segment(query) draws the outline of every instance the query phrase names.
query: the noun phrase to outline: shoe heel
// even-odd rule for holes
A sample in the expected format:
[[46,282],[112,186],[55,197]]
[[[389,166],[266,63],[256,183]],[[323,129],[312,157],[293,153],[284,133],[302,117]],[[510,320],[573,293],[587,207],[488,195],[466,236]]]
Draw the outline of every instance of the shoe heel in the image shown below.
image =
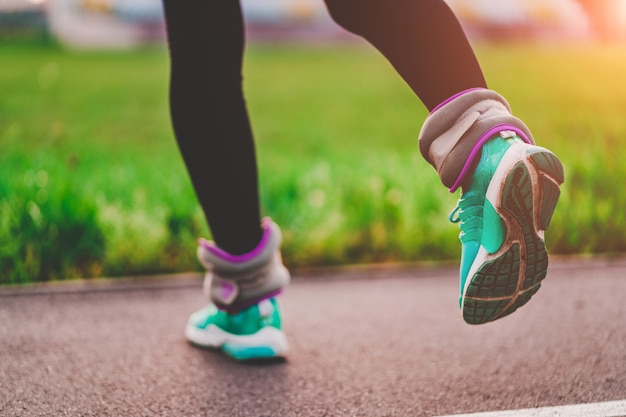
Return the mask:
[[554,212],[560,195],[560,188],[550,180],[544,177],[542,177],[540,181],[542,189],[543,198],[540,216],[540,224],[539,226],[541,230],[547,230]]
[[537,147],[533,147],[528,150],[532,162],[542,174],[550,178],[559,185],[564,182],[564,170],[562,165],[558,158],[551,152],[543,148]]
[[539,221],[540,221],[539,228],[546,231],[550,223],[560,195],[560,190],[559,185],[564,182],[564,170],[562,164],[554,154],[542,148],[535,148],[531,150],[530,159],[540,175],[539,183],[541,188],[542,198],[542,203]]

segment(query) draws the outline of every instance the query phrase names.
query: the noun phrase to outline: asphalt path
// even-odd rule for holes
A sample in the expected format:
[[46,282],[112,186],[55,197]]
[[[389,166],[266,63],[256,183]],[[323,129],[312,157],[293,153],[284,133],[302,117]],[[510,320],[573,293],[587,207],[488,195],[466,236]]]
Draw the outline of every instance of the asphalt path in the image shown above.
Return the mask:
[[553,260],[543,287],[531,302],[513,315],[493,323],[471,327],[463,322],[457,303],[457,268],[424,266],[338,269],[295,274],[293,282],[281,298],[291,353],[285,362],[243,364],[234,362],[218,352],[195,348],[184,342],[183,329],[189,313],[204,304],[199,275],[108,281],[78,282],[55,285],[0,289],[0,416],[437,416],[610,402],[626,400],[626,259],[600,260]]

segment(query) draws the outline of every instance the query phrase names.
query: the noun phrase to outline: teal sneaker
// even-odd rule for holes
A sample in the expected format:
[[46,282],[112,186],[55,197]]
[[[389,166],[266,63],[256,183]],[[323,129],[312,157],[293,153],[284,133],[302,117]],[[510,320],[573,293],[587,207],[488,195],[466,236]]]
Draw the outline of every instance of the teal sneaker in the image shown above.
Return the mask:
[[282,358],[286,357],[288,346],[285,335],[281,329],[281,314],[279,305],[275,297],[263,301],[235,314],[218,309],[214,304],[210,304],[192,314],[185,329],[185,335],[188,341],[197,346],[220,349],[233,358],[240,361],[259,359]]
[[485,143],[481,150],[481,155],[470,183],[464,188],[458,206],[449,217],[451,221],[460,223],[462,248],[460,275],[460,304],[464,320],[470,324],[481,324],[507,316],[528,302],[538,290],[547,273],[548,256],[544,242],[544,232],[548,227],[560,193],[559,185],[564,181],[563,167],[555,155],[546,149],[526,143],[512,132],[506,131]]

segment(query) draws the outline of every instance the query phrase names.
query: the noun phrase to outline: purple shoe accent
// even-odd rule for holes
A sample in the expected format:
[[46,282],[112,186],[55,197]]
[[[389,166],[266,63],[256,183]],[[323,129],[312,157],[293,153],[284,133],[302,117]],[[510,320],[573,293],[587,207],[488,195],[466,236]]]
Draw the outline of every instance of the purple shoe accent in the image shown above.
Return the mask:
[[260,254],[270,240],[271,230],[270,226],[272,222],[270,218],[264,218],[261,223],[261,226],[264,230],[260,243],[251,251],[245,254],[239,255],[233,255],[219,248],[212,243],[204,239],[199,239],[199,244],[208,251],[226,261],[232,263],[242,263],[251,260]]
[[276,297],[282,293],[283,289],[282,288],[268,294],[258,298],[233,305],[228,306],[222,305],[215,303],[216,307],[221,310],[228,312],[230,314],[236,314],[261,302]]
[[484,133],[474,145],[460,173],[455,182],[449,190],[452,193],[458,189],[468,173],[475,158],[478,154],[485,143],[499,133],[503,131],[514,131],[525,143],[534,144],[521,129],[513,125],[507,124],[500,124],[491,128]]
[[487,88],[479,87],[474,87],[476,88],[472,88],[465,90],[461,91],[455,94],[442,102],[438,105],[431,111],[430,111],[429,115],[431,115],[441,108],[442,107],[447,104],[459,97],[467,93],[478,90],[484,90]]
[[222,299],[229,300],[232,296],[236,290],[236,287],[231,283],[227,281],[223,281],[221,284]]

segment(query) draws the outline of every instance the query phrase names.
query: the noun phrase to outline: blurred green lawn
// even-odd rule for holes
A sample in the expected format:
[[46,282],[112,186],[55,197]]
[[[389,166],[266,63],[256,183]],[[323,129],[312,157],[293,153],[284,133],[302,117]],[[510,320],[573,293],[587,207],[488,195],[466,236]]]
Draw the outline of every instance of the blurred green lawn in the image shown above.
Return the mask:
[[[49,46],[0,44],[0,283],[96,276],[134,275],[199,269],[194,257],[197,237],[209,235],[171,132],[168,110],[168,57],[164,47],[128,52],[75,53]],[[459,255],[458,228],[446,219],[458,198],[440,185],[434,171],[419,155],[416,138],[427,112],[383,58],[370,48],[360,44],[315,46],[250,45],[245,62],[246,91],[257,141],[263,211],[283,227],[285,261],[292,267],[367,262],[430,262],[455,259]],[[566,167],[566,183],[546,241],[552,253],[609,253],[626,251],[625,194],[623,185],[626,169],[626,48],[594,45],[574,46],[553,45],[491,44],[476,47],[490,86],[507,97],[515,113],[530,126],[538,142],[557,153]]]

